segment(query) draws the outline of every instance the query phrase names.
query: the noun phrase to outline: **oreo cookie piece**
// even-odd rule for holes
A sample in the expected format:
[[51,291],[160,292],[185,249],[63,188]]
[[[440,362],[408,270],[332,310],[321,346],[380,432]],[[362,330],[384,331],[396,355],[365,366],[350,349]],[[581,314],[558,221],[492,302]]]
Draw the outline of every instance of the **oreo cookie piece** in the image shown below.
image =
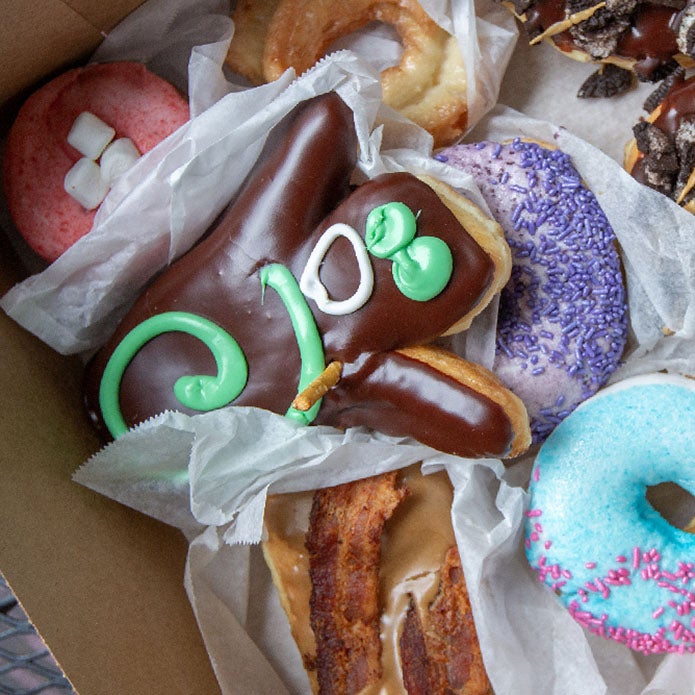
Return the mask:
[[695,114],[686,116],[682,119],[676,132],[675,141],[675,147],[679,168],[675,186],[675,192],[678,197],[686,186],[695,167]]
[[678,48],[682,53],[691,57],[695,57],[695,0],[689,0],[681,12],[675,27]]
[[[683,52],[690,52],[695,58],[695,0],[497,0],[511,8],[523,24],[531,45],[546,39],[575,60],[615,64],[634,73],[642,82],[659,82],[679,67],[676,58],[680,58]],[[600,72],[579,89],[581,97],[610,96],[621,94],[632,86],[625,75],[605,78]],[[680,46],[676,42],[680,24]]]
[[604,64],[598,70],[591,74],[581,86],[577,94],[578,98],[606,98],[616,96],[624,93],[630,90],[634,85],[635,81],[634,74],[630,71],[612,64]]
[[662,63],[651,71],[643,72],[645,71],[636,70],[636,74],[639,80],[643,82],[658,82],[665,79],[679,69],[680,65],[673,57],[669,60]]
[[667,78],[645,101],[644,108],[650,113],[633,128],[634,139],[627,143],[625,150],[624,167],[638,181],[651,187],[668,196],[676,203],[695,215],[695,76],[686,77],[686,71],[680,68]]
[[638,149],[644,156],[644,171],[648,184],[652,187],[671,197],[675,187],[675,182],[680,168],[675,147],[666,133],[647,121],[641,121],[633,127],[633,131]]
[[685,76],[685,69],[679,65],[675,70],[672,71],[646,99],[643,105],[644,110],[650,113],[656,109],[676,82],[682,80]]

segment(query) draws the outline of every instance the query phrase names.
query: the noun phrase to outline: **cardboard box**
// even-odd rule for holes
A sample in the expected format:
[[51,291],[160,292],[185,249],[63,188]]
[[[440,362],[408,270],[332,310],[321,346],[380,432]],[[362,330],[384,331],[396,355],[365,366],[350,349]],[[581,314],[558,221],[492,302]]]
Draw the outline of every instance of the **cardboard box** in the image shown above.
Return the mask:
[[[56,354],[0,312],[0,568],[79,693],[86,694],[194,693],[200,695],[220,692],[183,586],[187,542],[179,532],[72,482],[72,473],[100,446],[81,409],[81,364]],[[0,63],[0,140],[19,104],[35,85],[87,58],[110,28],[140,4],[141,0],[115,0],[107,4],[86,0],[25,0],[7,5],[0,31],[3,48]],[[534,117],[560,124],[620,161],[622,146],[651,86],[645,85],[618,103],[596,101],[577,109],[571,89],[558,90],[558,85],[579,85],[593,67],[563,59],[548,45],[532,47],[520,41],[502,86],[500,102]],[[24,270],[0,228],[0,295],[20,279]],[[614,653],[609,642],[598,647],[604,668]],[[240,675],[233,662],[225,660],[227,675],[236,684]],[[507,672],[510,651],[506,644],[502,654]],[[528,75],[543,75],[543,80],[528,79]],[[617,659],[614,668],[628,670]],[[637,679],[637,665],[628,674]]]
[[[139,514],[70,481],[73,471],[100,447],[81,407],[81,364],[59,356],[0,312],[0,568],[77,691],[83,694],[142,693],[220,693],[183,586],[187,542],[179,531]],[[139,4],[139,0],[120,0],[102,4],[88,0],[52,1],[25,0],[5,6],[0,31],[0,99],[3,127],[8,127],[17,106],[33,85],[88,57],[108,30]],[[23,270],[4,235],[0,232],[0,295],[22,277]]]

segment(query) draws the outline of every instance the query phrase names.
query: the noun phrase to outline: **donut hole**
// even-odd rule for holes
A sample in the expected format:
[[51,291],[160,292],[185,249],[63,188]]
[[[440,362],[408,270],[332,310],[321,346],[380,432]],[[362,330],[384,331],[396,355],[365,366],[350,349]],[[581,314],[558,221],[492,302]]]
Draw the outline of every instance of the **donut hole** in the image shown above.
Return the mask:
[[[684,530],[689,530],[695,533],[695,497],[689,492],[674,482],[664,482],[647,488],[646,497],[648,503],[671,525]],[[687,528],[690,524],[691,528]]]
[[359,29],[340,37],[331,44],[327,53],[345,49],[352,50],[370,63],[374,68],[380,72],[399,63],[403,50],[403,46],[399,34],[392,25],[378,21],[372,21]]

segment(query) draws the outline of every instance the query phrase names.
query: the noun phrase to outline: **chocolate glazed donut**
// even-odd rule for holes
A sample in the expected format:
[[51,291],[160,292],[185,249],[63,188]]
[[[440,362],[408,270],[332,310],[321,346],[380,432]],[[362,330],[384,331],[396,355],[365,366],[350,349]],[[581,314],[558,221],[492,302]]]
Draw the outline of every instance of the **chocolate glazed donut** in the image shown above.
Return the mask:
[[[434,340],[477,306],[488,293],[496,269],[492,260],[429,186],[410,174],[384,175],[353,190],[349,184],[358,152],[351,112],[334,93],[301,105],[279,126],[243,188],[204,240],[152,283],[124,319],[109,342],[88,365],[85,384],[86,407],[96,424],[116,437],[121,431],[167,409],[193,413],[229,404],[261,407],[311,422],[338,426],[367,425],[388,434],[412,436],[438,449],[462,455],[504,456],[527,440],[523,423],[520,437],[504,404],[456,381],[450,374],[422,361],[421,355],[408,349]],[[363,241],[342,233],[329,243],[316,266],[315,279],[331,299],[358,296],[364,274],[373,276],[371,291],[358,307],[336,314],[321,311],[311,293],[300,291],[298,282],[324,232],[349,225],[364,236],[369,214],[394,201],[401,206],[396,212],[413,226],[411,242],[382,252],[377,239],[368,256]],[[405,246],[412,248],[429,245],[449,248],[450,279],[424,299],[405,296],[395,279]],[[307,414],[288,409],[304,379],[337,359],[342,365],[342,379]],[[219,354],[233,354],[245,362],[238,389],[224,390],[216,405],[197,406],[177,389],[186,374],[188,392],[219,387],[222,377],[189,375],[215,375],[234,371]],[[108,399],[123,418],[121,430],[105,423]],[[162,317],[175,319],[193,327],[153,328]],[[129,355],[121,361],[122,346],[144,331]],[[382,212],[376,227],[390,224],[389,212]]]
[[609,2],[599,2],[592,0],[501,0],[521,21],[532,44],[545,38],[565,54],[578,60],[600,63],[601,67],[586,80],[579,90],[578,97],[611,97],[629,90],[634,86],[635,78],[642,82],[659,82],[680,66],[691,67],[695,56],[695,3],[691,0],[613,0]]

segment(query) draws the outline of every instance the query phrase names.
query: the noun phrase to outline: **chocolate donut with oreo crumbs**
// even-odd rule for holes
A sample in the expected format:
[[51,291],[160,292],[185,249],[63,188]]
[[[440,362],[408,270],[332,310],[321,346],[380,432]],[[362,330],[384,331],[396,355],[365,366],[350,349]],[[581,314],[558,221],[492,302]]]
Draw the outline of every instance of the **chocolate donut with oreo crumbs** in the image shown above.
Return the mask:
[[620,94],[632,88],[636,77],[639,81],[656,82],[662,80],[681,65],[691,65],[695,54],[695,32],[692,27],[695,16],[691,0],[612,0],[605,2],[590,0],[502,0],[522,22],[532,45],[545,39],[566,55],[578,60],[600,63],[599,69],[588,78],[578,91],[578,97],[608,97]]
[[626,144],[624,167],[635,179],[667,196],[689,211],[695,213],[695,77],[685,78],[685,71],[681,69],[669,76],[647,99],[643,107],[650,113],[633,127],[634,138]]

